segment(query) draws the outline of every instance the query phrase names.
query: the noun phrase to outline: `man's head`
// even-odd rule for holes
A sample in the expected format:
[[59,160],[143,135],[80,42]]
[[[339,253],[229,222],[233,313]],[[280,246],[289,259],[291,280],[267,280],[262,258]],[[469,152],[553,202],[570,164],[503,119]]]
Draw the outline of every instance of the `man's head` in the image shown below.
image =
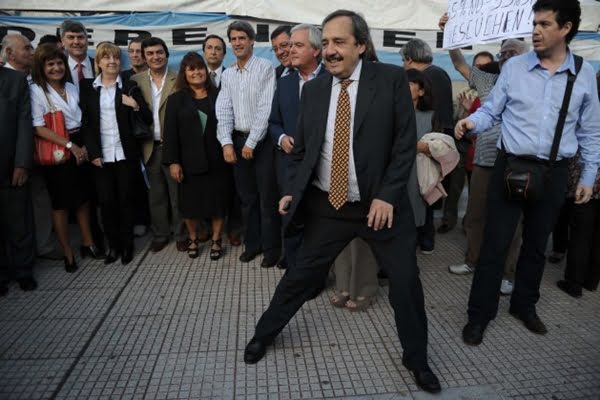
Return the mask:
[[341,79],[348,78],[354,70],[360,59],[364,58],[366,47],[370,36],[368,26],[364,18],[352,11],[344,10],[337,10],[328,15],[323,22],[322,45],[323,57],[327,70],[333,75]]
[[516,39],[508,39],[503,42],[500,51],[497,56],[499,61],[499,67],[502,68],[503,64],[509,59],[515,56],[523,54],[528,51],[528,45],[523,41]]
[[554,54],[554,52],[563,50],[570,42],[577,33],[581,19],[581,8],[578,0],[537,0],[533,7],[534,15],[532,41],[534,50],[540,58],[546,58]]
[[143,56],[142,51],[142,45],[143,39],[140,37],[136,37],[129,42],[128,49],[128,55],[131,67],[135,70],[142,70],[146,67],[146,63]]
[[249,23],[245,21],[234,21],[228,26],[227,33],[228,38],[237,59],[242,61],[246,61],[252,56],[256,35],[255,31]]
[[161,73],[167,68],[169,53],[166,43],[162,39],[155,37],[150,37],[143,40],[141,46],[143,58],[151,71]]
[[61,40],[58,36],[48,34],[41,37],[37,45],[48,44],[46,43],[53,44],[62,50],[64,47]]
[[71,20],[65,20],[60,27],[60,36],[64,47],[70,56],[77,61],[83,61],[87,55],[88,45],[88,36],[84,25],[77,21]]
[[421,70],[432,64],[433,60],[433,54],[429,45],[424,41],[417,38],[412,38],[400,49],[400,54],[404,63],[404,68],[407,69],[415,68]]
[[1,46],[2,46],[1,57],[4,64],[9,63],[16,69],[23,72],[29,72],[31,68],[34,53],[33,48],[28,38],[20,34],[8,34],[3,38]]
[[292,67],[301,70],[313,71],[317,66],[321,59],[321,31],[312,25],[304,24],[294,26],[291,31],[290,44],[291,42],[290,53],[290,63]]
[[226,53],[226,44],[223,38],[217,35],[212,34],[207,36],[203,44],[203,53],[208,65],[211,70],[215,70],[219,68],[222,64]]
[[494,61],[494,57],[490,52],[486,51],[481,51],[476,54],[473,59],[473,67],[475,67],[479,69],[482,65],[488,64]]
[[280,63],[285,67],[290,67],[291,63],[289,56],[290,52],[291,25],[280,25],[271,33],[270,37],[272,46],[272,49]]

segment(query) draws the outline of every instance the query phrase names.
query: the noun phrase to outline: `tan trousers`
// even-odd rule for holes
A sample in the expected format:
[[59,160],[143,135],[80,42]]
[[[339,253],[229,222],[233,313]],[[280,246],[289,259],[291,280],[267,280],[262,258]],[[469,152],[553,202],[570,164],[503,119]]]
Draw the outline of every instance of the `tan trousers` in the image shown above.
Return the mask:
[[338,256],[334,263],[333,269],[336,277],[336,289],[338,293],[345,292],[350,293],[350,300],[356,300],[360,297],[368,298],[376,295],[378,287],[378,280],[377,275],[379,267],[370,248],[366,242],[357,237],[349,243],[343,251]]

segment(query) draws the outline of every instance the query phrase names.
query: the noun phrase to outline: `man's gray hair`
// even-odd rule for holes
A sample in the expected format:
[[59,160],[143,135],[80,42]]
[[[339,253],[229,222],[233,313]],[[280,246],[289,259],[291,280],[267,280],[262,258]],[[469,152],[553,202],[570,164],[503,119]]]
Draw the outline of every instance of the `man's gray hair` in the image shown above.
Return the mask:
[[529,46],[528,44],[521,40],[515,39],[508,39],[503,42],[501,47],[501,51],[504,51],[509,49],[514,50],[519,54],[523,54],[529,51]]
[[64,20],[60,27],[59,31],[60,33],[60,37],[62,38],[65,36],[66,32],[83,33],[87,36],[87,32],[84,26],[81,22],[67,19],[68,20]]
[[308,36],[309,42],[312,48],[322,50],[322,44],[321,42],[322,38],[322,34],[320,30],[314,26],[309,24],[299,24],[294,26],[291,30],[292,34],[297,31],[304,30],[308,30]]
[[430,46],[423,40],[416,38],[411,39],[401,48],[400,53],[404,60],[409,59],[416,63],[431,64],[433,60],[433,54]]
[[19,45],[18,40],[28,39],[24,35],[20,34],[6,34],[2,40],[1,45],[0,58],[5,65],[8,61],[8,49],[12,49]]

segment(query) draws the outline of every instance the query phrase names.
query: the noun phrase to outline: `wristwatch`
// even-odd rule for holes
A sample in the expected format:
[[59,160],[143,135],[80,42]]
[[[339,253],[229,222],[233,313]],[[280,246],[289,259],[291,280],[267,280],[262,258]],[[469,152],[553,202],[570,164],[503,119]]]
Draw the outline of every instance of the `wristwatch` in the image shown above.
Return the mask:
[[70,140],[65,146],[66,149],[71,150],[73,146],[73,144]]

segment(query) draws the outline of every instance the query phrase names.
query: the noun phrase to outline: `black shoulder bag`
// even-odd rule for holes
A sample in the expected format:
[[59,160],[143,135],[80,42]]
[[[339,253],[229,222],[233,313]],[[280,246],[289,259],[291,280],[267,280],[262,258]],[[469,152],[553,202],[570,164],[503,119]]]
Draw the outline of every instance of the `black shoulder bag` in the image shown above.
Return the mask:
[[[132,136],[136,139],[141,141],[152,140],[154,137],[154,133],[150,126],[143,121],[139,112],[132,111],[130,113],[132,132]],[[135,85],[130,88],[128,95],[134,97],[143,98],[140,91],[139,86]],[[137,92],[140,92],[138,97],[133,94]]]
[[544,189],[557,157],[565,121],[568,113],[568,108],[574,84],[582,65],[583,59],[576,55],[574,56],[576,69],[575,75],[569,72],[565,93],[556,128],[549,160],[545,160],[534,156],[521,155],[517,155],[506,153],[502,142],[502,151],[505,156],[506,162],[504,174],[506,196],[508,200],[532,204],[539,202],[543,197]]

